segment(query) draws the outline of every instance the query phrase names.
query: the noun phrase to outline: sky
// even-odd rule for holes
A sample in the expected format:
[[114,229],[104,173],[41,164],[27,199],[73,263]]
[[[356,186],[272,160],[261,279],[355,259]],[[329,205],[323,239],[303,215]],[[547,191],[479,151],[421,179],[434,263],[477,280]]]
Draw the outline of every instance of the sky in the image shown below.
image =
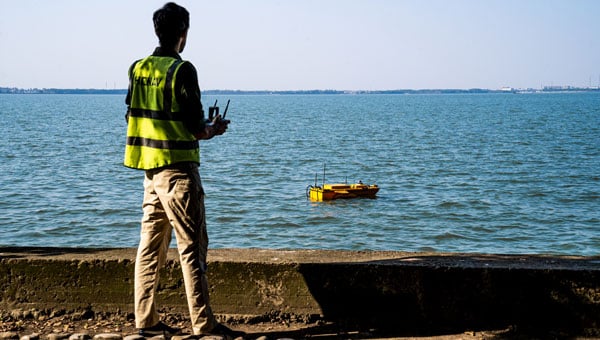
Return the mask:
[[[175,2],[189,9],[191,22],[186,49],[180,54],[197,68],[201,89],[258,90],[387,90],[400,89],[539,88],[553,85],[600,86],[600,1],[593,0],[255,0],[183,0]],[[153,0],[0,0],[0,87],[37,88],[127,88],[127,68],[133,61],[151,54],[158,43],[153,31],[152,14],[166,2]]]

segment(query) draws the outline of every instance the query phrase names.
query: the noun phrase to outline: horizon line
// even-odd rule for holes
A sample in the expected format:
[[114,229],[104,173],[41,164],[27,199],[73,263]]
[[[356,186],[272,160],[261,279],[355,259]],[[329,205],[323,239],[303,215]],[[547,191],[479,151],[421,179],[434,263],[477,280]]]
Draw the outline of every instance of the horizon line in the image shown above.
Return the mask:
[[[310,89],[278,90],[264,89],[256,90],[226,89],[211,89],[201,90],[202,93],[341,93],[362,93],[403,92],[449,91],[472,92],[476,91],[497,92],[539,91],[544,90],[600,90],[600,86],[591,87],[589,86],[584,87],[565,85],[542,86],[541,88],[515,88],[506,86],[498,89],[484,88],[480,87],[464,88],[422,88],[418,89],[410,88],[384,89],[369,90],[363,89],[358,90],[338,89]],[[0,93],[6,93],[5,91],[17,92],[38,91],[84,91],[107,92],[118,92],[127,91],[127,88],[81,88],[77,87],[71,88],[47,87],[35,87],[27,88],[0,86]]]

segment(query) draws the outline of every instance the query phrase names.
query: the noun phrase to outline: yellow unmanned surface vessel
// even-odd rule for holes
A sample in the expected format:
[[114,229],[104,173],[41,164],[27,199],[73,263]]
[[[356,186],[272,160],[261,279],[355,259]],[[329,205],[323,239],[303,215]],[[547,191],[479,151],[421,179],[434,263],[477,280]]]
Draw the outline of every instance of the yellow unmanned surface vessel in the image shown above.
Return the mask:
[[379,188],[376,184],[368,185],[360,183],[354,184],[324,184],[321,186],[309,186],[309,197],[311,201],[322,201],[346,198],[356,198],[358,197],[375,198]]
[[[315,185],[309,185],[307,188],[307,197],[312,201],[324,201],[337,199],[362,197],[369,198],[375,198],[379,188],[376,184],[368,185],[361,182],[353,184],[326,184],[324,183],[320,186],[317,185],[317,178],[315,174]],[[323,182],[325,177],[325,169],[324,167]]]

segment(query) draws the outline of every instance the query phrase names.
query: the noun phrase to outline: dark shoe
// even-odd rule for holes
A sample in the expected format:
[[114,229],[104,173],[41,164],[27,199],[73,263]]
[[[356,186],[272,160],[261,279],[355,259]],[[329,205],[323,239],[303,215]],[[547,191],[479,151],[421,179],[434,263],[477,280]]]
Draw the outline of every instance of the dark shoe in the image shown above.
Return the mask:
[[220,323],[215,327],[207,334],[202,334],[205,336],[220,336],[226,339],[230,339],[243,338],[247,335],[245,332],[233,330],[228,327]]
[[170,338],[171,336],[176,335],[181,333],[181,329],[175,327],[171,327],[167,325],[160,321],[157,325],[151,327],[139,329],[139,335],[145,337],[152,337],[162,335],[166,338]]

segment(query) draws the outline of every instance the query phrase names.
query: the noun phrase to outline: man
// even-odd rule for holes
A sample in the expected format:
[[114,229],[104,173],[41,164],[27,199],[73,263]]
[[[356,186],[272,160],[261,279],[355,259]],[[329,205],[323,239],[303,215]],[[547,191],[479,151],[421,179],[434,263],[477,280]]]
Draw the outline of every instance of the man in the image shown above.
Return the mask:
[[241,332],[235,332],[216,321],[209,303],[207,282],[205,273],[208,242],[204,210],[204,195],[199,174],[199,140],[221,135],[226,131],[229,122],[218,115],[210,122],[205,122],[200,96],[196,70],[192,64],[182,60],[179,54],[185,47],[189,25],[189,14],[186,9],[173,3],[168,3],[153,14],[154,27],[160,45],[151,55],[134,63],[129,70],[129,86],[126,101],[128,108],[126,117],[128,126],[124,162],[125,166],[145,171],[143,209],[140,241],[135,266],[134,303],[136,322],[140,335],[147,336],[162,334],[167,336],[179,333],[179,329],[168,326],[160,321],[155,302],[155,294],[158,283],[158,271],[164,265],[173,229],[176,237],[193,331],[196,335],[213,335],[240,336]]

